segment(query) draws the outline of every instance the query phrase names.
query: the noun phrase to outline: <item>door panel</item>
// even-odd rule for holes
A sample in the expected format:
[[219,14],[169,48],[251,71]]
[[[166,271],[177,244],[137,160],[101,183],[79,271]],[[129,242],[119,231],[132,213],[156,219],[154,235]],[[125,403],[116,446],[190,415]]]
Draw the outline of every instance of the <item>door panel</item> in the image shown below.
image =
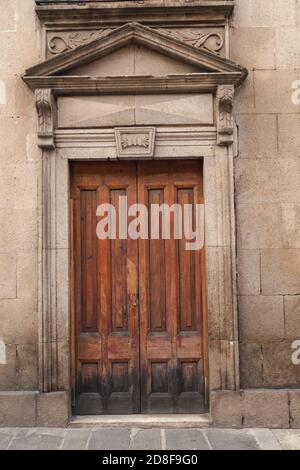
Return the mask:
[[[74,394],[74,412],[79,414],[174,413],[205,411],[205,389],[203,376],[207,376],[205,353],[206,322],[203,313],[205,305],[203,274],[204,270],[204,251],[186,251],[186,239],[174,239],[174,219],[171,215],[171,239],[163,239],[162,215],[158,227],[148,218],[148,240],[119,239],[119,196],[127,196],[129,206],[138,202],[146,205],[151,213],[152,204],[194,204],[203,202],[201,165],[199,161],[142,162],[76,163],[71,166],[72,275],[71,281],[74,288],[72,330],[73,334],[72,383]],[[96,213],[98,205],[110,203],[116,208],[117,235],[115,239],[99,240],[96,235],[97,221]]]
[[[171,217],[171,239],[162,240],[162,223],[160,223],[160,240],[139,240],[140,328],[141,394],[141,405],[143,413],[170,413],[199,412],[205,407],[203,378],[204,370],[202,311],[202,281],[203,251],[188,251],[185,246],[187,239],[174,239],[174,217]],[[199,204],[203,202],[201,168],[198,161],[154,162],[138,162],[138,200],[150,208],[151,203],[172,205],[177,202],[183,209],[183,204]],[[153,228],[149,220],[149,234]]]
[[76,413],[81,414],[124,413],[135,413],[140,411],[139,368],[138,308],[137,302],[138,286],[137,280],[138,276],[137,242],[131,240],[109,239],[101,240],[96,237],[97,205],[111,203],[116,207],[118,222],[118,204],[119,196],[127,196],[129,205],[136,202],[136,164],[121,163],[101,164],[79,164],[72,165],[72,188],[71,195],[74,207],[75,283],[75,308],[76,334],[75,347],[76,387]]

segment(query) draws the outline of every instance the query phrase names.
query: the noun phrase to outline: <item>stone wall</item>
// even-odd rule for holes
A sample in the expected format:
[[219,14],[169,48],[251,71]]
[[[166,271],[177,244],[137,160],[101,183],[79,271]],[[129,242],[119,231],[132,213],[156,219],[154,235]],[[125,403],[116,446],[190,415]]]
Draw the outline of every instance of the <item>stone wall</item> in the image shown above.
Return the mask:
[[0,341],[2,353],[0,360],[0,390],[37,390],[37,289],[38,199],[38,176],[40,161],[39,151],[35,143],[36,113],[32,94],[22,80],[21,76],[26,68],[41,59],[39,53],[40,47],[38,25],[34,12],[35,4],[33,0],[0,0],[0,37],[1,49],[0,72]]
[[[237,234],[240,354],[241,388],[247,390],[240,393],[226,392],[220,403],[213,395],[212,410],[222,418],[214,423],[222,425],[247,426],[271,424],[284,427],[300,425],[300,397],[297,391],[254,391],[258,389],[300,388],[300,367],[292,364],[292,342],[300,338],[300,107],[291,102],[293,81],[300,79],[300,0],[237,0],[232,23],[232,43],[231,58],[249,68],[249,77],[237,94],[235,102],[235,109],[239,138],[239,151],[235,161],[235,175]],[[41,169],[41,158],[36,139],[36,113],[32,94],[20,78],[25,69],[42,60],[40,26],[34,11],[35,0],[0,0],[0,37],[1,47],[0,76],[0,424],[52,424],[45,417],[49,395],[39,396],[35,392],[38,388],[38,254],[40,213],[39,188]],[[26,391],[31,393],[9,397],[3,392]],[[32,416],[19,419],[25,405]],[[65,421],[67,405],[64,401],[62,407]],[[10,406],[9,402],[19,403],[18,407]],[[35,415],[36,407],[41,414]]]
[[300,366],[293,365],[291,360],[293,340],[300,339],[300,143],[300,105],[292,104],[292,83],[300,77],[300,2],[295,0],[236,0],[236,7],[232,23],[232,59],[240,62],[248,68],[250,73],[247,81],[238,93],[235,112],[239,131],[239,154],[235,162],[236,208],[237,224],[239,314],[240,336],[240,356],[241,386],[245,388],[270,387],[275,388],[300,387]]

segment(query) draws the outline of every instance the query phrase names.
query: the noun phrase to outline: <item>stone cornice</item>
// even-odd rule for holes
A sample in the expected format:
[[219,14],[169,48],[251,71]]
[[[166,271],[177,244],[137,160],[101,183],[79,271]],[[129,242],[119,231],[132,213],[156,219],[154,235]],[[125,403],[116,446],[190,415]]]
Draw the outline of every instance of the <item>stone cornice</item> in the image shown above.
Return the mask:
[[240,73],[201,73],[197,74],[185,74],[156,77],[146,76],[124,77],[106,77],[102,78],[79,76],[26,76],[22,78],[32,90],[38,89],[49,88],[57,95],[63,94],[63,95],[76,93],[85,94],[91,93],[98,94],[129,94],[136,93],[140,94],[161,92],[166,93],[184,93],[208,91],[215,91],[219,85],[232,85],[236,87],[240,84],[243,79]]
[[70,2],[62,1],[50,2],[51,1],[37,1],[36,12],[43,23],[58,24],[62,23],[64,24],[77,22],[94,24],[122,24],[132,21],[136,21],[149,23],[160,22],[161,25],[170,23],[177,24],[188,24],[206,22],[224,22],[232,13],[234,6],[234,0],[145,0],[142,4],[135,1],[96,1],[78,2],[74,1]]

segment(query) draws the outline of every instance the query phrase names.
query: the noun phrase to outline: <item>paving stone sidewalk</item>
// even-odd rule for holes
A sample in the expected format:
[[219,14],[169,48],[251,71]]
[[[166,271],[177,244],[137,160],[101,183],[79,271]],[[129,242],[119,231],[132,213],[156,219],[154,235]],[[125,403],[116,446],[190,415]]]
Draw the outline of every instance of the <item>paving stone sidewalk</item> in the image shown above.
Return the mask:
[[175,429],[101,428],[70,428],[66,429],[50,428],[0,428],[0,450],[7,450],[131,450],[300,450],[300,430],[286,430],[252,429],[235,430],[208,428],[204,429]]

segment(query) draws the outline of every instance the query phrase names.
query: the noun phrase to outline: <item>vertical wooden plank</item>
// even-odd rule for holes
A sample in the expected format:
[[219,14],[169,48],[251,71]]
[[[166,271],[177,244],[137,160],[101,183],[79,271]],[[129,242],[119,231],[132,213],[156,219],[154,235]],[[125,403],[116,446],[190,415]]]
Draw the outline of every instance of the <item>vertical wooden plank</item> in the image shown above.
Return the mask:
[[[166,331],[166,276],[165,253],[165,245],[164,240],[156,240],[150,238],[148,243],[149,255],[149,307],[150,331],[153,332]],[[164,189],[148,189],[148,210],[150,210],[151,204],[164,204]],[[149,229],[149,234],[151,234],[151,222],[150,220]],[[160,238],[162,234],[162,230],[160,228]]]
[[97,312],[97,295],[98,291],[97,272],[97,250],[96,227],[96,190],[84,190],[83,188],[80,192],[81,242],[81,271],[82,275],[81,290],[81,331],[84,332],[92,331],[96,332],[98,323]]
[[[113,332],[124,331],[122,332],[128,331],[128,320],[127,297],[127,249],[128,241],[121,239],[117,235],[117,239],[110,240],[110,253],[111,295],[111,331]],[[119,233],[119,198],[126,196],[127,192],[126,189],[119,190],[113,189],[110,192],[110,203],[116,208],[117,234]]]
[[[178,301],[179,307],[178,311],[179,319],[178,326],[180,331],[194,331],[197,329],[196,322],[196,293],[195,262],[195,253],[186,249],[187,240],[183,231],[183,237],[176,242],[177,248],[177,265],[175,269],[179,271],[178,280]],[[177,196],[177,203],[182,207],[182,211],[184,214],[184,206],[188,204],[193,206],[194,211],[194,193],[193,188],[176,188]]]

